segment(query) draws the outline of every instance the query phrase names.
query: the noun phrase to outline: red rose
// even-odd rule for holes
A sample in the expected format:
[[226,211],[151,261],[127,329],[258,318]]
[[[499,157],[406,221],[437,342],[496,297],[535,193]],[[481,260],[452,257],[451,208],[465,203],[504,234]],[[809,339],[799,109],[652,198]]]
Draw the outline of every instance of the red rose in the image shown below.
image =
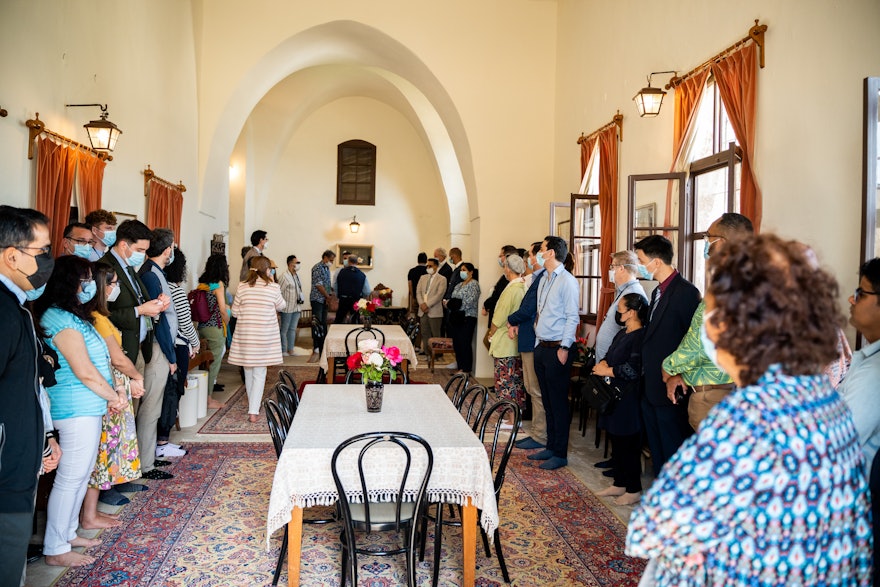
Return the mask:
[[361,366],[362,362],[362,356],[361,352],[356,352],[348,357],[346,361],[347,366],[349,370],[353,370],[357,369]]

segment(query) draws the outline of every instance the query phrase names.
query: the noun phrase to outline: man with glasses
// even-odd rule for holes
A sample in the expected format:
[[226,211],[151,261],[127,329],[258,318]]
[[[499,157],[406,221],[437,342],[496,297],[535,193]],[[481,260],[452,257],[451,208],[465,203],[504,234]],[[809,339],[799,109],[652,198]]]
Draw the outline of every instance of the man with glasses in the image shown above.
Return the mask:
[[637,273],[638,259],[635,252],[624,250],[612,254],[612,260],[609,271],[609,280],[615,285],[615,298],[609,307],[596,336],[596,362],[603,360],[616,334],[624,327],[617,323],[615,318],[619,300],[624,296],[631,293],[638,293],[646,299],[648,298],[641,283],[637,280]]
[[[47,427],[41,400],[38,366],[39,347],[31,316],[24,303],[38,298],[52,273],[54,262],[51,253],[48,217],[34,210],[0,206],[0,321],[3,325],[3,334],[0,338],[0,554],[0,586],[17,587],[21,584],[26,563],[28,543],[31,535],[36,491],[42,460],[44,473],[54,468],[61,451],[54,440],[46,446]],[[50,446],[52,452],[43,458],[44,450]]]
[[59,255],[75,255],[89,260],[94,250],[93,246],[95,242],[92,231],[92,227],[84,223],[74,222],[65,227],[62,243],[62,249]]
[[880,446],[880,396],[877,392],[877,386],[880,379],[880,319],[880,258],[875,258],[864,263],[859,270],[859,286],[849,300],[850,322],[862,335],[869,344],[854,352],[849,369],[838,388],[838,392],[851,408],[855,426],[860,438],[860,443],[867,462],[867,471],[870,472],[874,457]]

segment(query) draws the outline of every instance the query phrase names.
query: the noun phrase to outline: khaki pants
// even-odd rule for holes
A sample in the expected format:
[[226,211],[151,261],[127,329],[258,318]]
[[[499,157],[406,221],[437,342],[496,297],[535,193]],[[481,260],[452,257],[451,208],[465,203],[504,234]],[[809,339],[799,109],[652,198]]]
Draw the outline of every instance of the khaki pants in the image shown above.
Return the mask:
[[158,342],[154,342],[151,361],[145,365],[144,378],[145,393],[141,399],[136,418],[136,426],[141,467],[144,473],[151,471],[154,467],[155,455],[157,440],[157,425],[161,412],[165,389],[171,367]]
[[697,386],[694,391],[690,396],[688,406],[688,421],[692,428],[696,431],[702,421],[713,407],[719,403],[734,389],[732,384],[715,386]]
[[541,391],[535,371],[534,364],[534,352],[521,352],[524,384],[526,391],[531,398],[532,408],[532,419],[528,427],[529,436],[539,443],[546,444],[546,417],[541,395]]

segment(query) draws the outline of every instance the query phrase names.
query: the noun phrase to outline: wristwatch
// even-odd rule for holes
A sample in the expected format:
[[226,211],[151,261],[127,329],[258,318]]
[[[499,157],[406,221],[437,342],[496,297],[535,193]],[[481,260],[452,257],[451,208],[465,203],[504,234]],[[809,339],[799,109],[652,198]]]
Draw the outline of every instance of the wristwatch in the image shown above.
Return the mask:
[[568,351],[571,349],[569,348],[571,347],[567,346],[560,345],[559,348],[563,350]]

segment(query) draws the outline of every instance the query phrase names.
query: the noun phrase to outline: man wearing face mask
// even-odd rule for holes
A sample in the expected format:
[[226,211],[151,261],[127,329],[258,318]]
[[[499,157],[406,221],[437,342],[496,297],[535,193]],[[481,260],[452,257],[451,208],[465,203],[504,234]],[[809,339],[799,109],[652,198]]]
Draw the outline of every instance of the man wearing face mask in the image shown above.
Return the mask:
[[268,245],[268,240],[267,232],[262,230],[256,230],[251,235],[250,240],[252,247],[243,255],[242,266],[240,272],[240,281],[242,282],[247,280],[249,276],[250,266],[250,260],[256,256],[262,256]]
[[[145,368],[144,377],[145,392],[140,404],[137,414],[138,443],[142,468],[146,472],[154,470],[155,457],[182,457],[186,451],[165,444],[157,449],[157,424],[160,417],[165,399],[165,390],[169,376],[177,371],[177,354],[175,340],[179,325],[175,308],[169,304],[162,312],[155,324],[152,357]],[[138,272],[150,298],[159,299],[163,296],[171,300],[171,291],[163,269],[174,260],[174,233],[170,229],[160,228],[151,232],[150,245],[147,251],[148,259]]]
[[336,285],[339,299],[339,305],[335,320],[336,324],[345,324],[350,313],[357,317],[357,313],[352,307],[362,298],[369,298],[371,291],[366,275],[357,266],[361,259],[357,255],[351,254],[347,258],[347,265],[340,269]]
[[327,298],[331,296],[331,286],[330,269],[336,256],[331,250],[325,250],[322,255],[321,260],[311,268],[311,278],[310,301],[312,309],[313,321],[312,335],[313,341],[313,353],[307,362],[314,363],[319,361],[321,352],[326,334],[328,309],[327,304]]
[[446,278],[438,272],[439,262],[436,258],[426,260],[426,274],[420,277],[414,293],[415,302],[418,306],[418,312],[422,341],[422,351],[427,355],[430,351],[428,344],[429,339],[433,337],[440,337],[443,318],[443,311],[442,300],[446,290],[447,282]]
[[340,295],[338,289],[338,278],[341,272],[350,265],[349,257],[351,256],[351,251],[343,250],[340,255],[340,260],[341,266],[334,271],[331,269],[332,273],[331,278],[331,290],[338,296]]
[[90,226],[92,234],[92,241],[93,247],[89,257],[90,261],[95,262],[105,255],[108,249],[116,243],[116,231],[117,219],[113,213],[102,209],[96,209],[85,216],[85,223]]
[[29,539],[31,535],[35,498],[46,433],[40,398],[38,363],[39,348],[31,314],[23,305],[28,300],[35,300],[43,291],[54,266],[51,254],[48,218],[35,210],[0,206],[0,319],[3,325],[3,334],[0,338],[0,553],[0,587],[18,587],[23,576]]
[[[700,337],[700,333],[705,307],[705,301],[701,300],[695,311],[689,328],[677,349],[663,360],[662,375],[666,385],[668,399],[674,404],[678,404],[680,396],[676,393],[690,393],[688,400],[688,422],[695,431],[711,409],[733,390],[733,382],[729,375],[715,365],[705,352]],[[728,240],[753,234],[754,230],[751,221],[745,216],[735,213],[725,213],[710,225],[704,237],[704,258],[708,259],[710,255],[718,253]]]
[[75,255],[89,260],[94,250],[93,246],[95,242],[91,228],[88,224],[74,222],[66,226],[64,230],[64,237],[62,241],[62,249],[59,255]]
[[605,356],[615,336],[624,326],[620,324],[619,318],[616,314],[619,300],[624,296],[631,293],[637,293],[647,299],[644,289],[637,279],[638,258],[632,251],[624,250],[612,254],[612,260],[609,271],[609,281],[615,285],[615,297],[608,310],[601,324],[596,337],[596,363],[600,362]]
[[672,242],[660,235],[650,235],[633,245],[639,262],[638,269],[641,278],[648,280],[656,280],[659,284],[652,293],[648,325],[645,332],[642,353],[644,392],[641,402],[642,412],[655,476],[659,475],[661,468],[673,455],[688,436],[693,432],[687,421],[687,409],[684,403],[675,404],[668,399],[661,366],[663,360],[676,349],[687,331],[700,300],[700,294],[696,287],[685,279],[671,264],[674,252]]

